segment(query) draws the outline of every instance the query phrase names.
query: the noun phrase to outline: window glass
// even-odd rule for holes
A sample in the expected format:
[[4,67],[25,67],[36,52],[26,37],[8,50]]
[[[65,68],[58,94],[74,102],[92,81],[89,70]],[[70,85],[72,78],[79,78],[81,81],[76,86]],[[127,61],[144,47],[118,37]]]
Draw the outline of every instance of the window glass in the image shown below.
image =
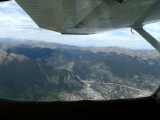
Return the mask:
[[[66,35],[50,30],[40,28],[20,6],[13,0],[12,1],[0,3],[0,79],[0,98],[26,101],[64,101],[87,100],[101,100],[122,99],[126,99],[144,97],[152,95],[158,87],[160,82],[160,53],[154,48],[143,38],[135,31],[130,28],[122,28],[115,30],[89,35]],[[144,29],[158,40],[160,40],[160,28],[159,30],[160,22],[156,22],[144,26]],[[84,13],[84,10],[76,12],[80,14]],[[141,11],[137,8],[136,10]],[[101,4],[97,2],[96,4]]]

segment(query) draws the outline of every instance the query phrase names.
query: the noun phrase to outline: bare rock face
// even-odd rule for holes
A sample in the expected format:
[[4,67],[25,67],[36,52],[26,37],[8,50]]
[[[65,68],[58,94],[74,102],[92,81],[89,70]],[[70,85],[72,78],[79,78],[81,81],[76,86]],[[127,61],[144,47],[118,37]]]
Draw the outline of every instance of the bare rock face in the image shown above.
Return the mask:
[[33,44],[28,45],[14,44],[0,44],[0,96],[1,98],[21,100],[43,100],[47,101],[58,100],[102,100],[117,99],[134,98],[151,95],[155,91],[158,86],[160,82],[160,56],[158,52],[154,51],[134,50],[124,49],[116,47],[100,48],[83,48],[58,44],[54,45],[48,44]]

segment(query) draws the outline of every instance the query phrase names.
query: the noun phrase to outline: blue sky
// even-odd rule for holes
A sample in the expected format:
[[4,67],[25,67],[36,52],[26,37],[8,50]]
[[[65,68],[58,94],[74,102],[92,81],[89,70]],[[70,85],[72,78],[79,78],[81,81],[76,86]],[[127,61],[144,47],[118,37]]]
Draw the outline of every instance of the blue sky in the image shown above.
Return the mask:
[[[103,33],[92,35],[62,35],[59,33],[52,31],[39,28],[31,19],[18,5],[14,0],[12,0],[12,1],[0,3],[0,29],[1,33],[0,34],[0,38],[7,38],[22,39],[22,40],[26,39],[42,41],[53,42],[68,44],[72,45],[85,46],[105,47],[110,46],[116,46],[134,49],[155,49],[147,42],[138,34],[134,31],[133,30],[134,34],[131,33],[131,29],[130,28],[124,29],[120,29]],[[160,22],[144,26],[145,29],[158,40],[160,41]]]

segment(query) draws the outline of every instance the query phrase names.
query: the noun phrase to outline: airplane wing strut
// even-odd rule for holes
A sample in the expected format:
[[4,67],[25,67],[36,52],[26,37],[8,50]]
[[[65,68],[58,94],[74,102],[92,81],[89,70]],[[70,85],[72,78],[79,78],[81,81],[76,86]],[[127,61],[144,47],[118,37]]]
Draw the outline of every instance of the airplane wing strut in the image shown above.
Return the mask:
[[158,1],[152,4],[145,12],[138,20],[134,22],[133,26],[130,27],[132,28],[136,31],[147,41],[158,51],[160,52],[160,42],[158,41],[146,31],[143,29],[143,24],[147,18],[153,14],[155,11],[157,7],[158,9],[159,3],[160,5],[160,0],[158,0]]
[[157,50],[160,52],[160,42],[158,41],[146,31],[144,30],[142,26],[138,27],[132,28],[136,31],[146,40]]

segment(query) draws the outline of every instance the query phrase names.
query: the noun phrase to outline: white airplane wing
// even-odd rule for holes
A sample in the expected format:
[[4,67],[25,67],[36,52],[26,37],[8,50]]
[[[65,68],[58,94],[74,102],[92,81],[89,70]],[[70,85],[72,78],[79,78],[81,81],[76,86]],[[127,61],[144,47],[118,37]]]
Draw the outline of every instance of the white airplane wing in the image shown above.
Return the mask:
[[160,4],[159,0],[15,0],[34,21],[40,28],[51,30],[62,33],[75,34],[90,34],[103,32],[109,30],[127,27],[133,27],[138,25],[145,24],[153,22],[160,20]]

